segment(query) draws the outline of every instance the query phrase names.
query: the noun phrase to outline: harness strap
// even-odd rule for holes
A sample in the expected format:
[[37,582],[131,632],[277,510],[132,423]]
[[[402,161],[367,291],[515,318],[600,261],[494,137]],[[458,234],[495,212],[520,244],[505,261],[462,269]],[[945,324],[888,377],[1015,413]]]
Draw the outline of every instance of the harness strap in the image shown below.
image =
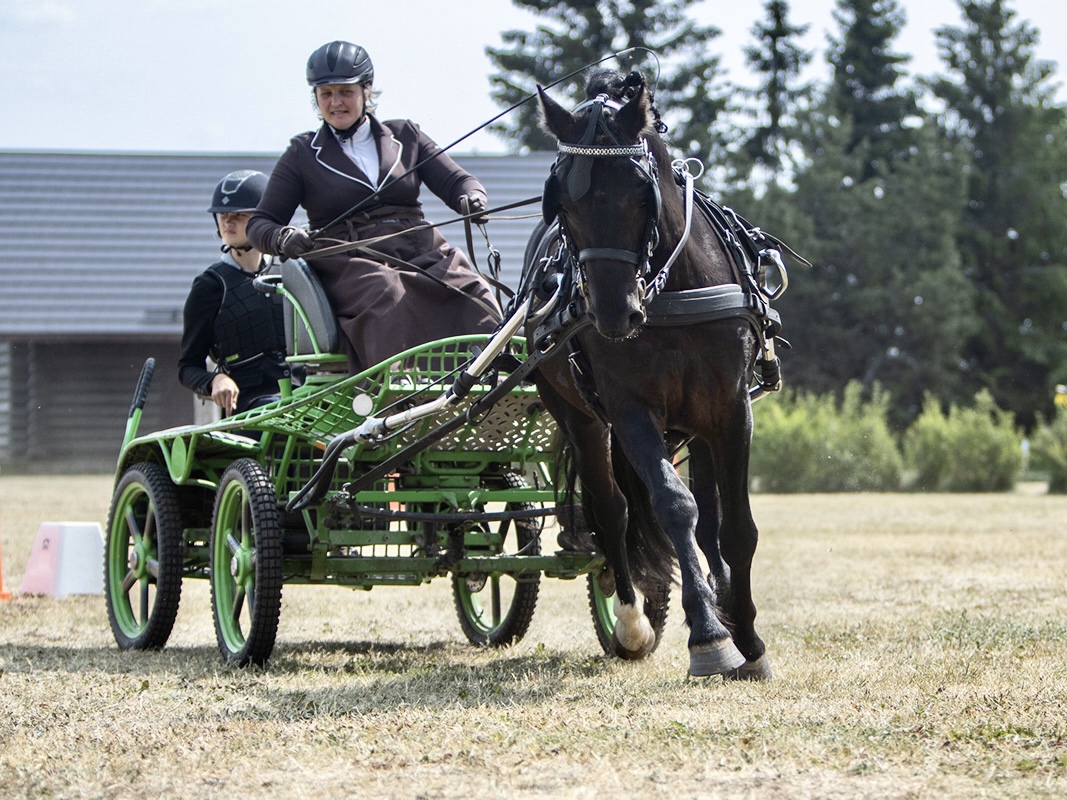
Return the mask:
[[569,341],[568,366],[577,392],[589,411],[605,426],[610,426],[606,412],[600,400],[587,358],[578,340],[574,338]]
[[750,317],[754,320],[757,316],[740,285],[734,284],[726,284],[716,286],[676,291],[661,292],[646,307],[646,326],[672,326],[692,324],[731,317]]
[[580,264],[590,259],[607,259],[620,261],[636,265],[641,262],[641,258],[638,253],[632,251],[613,248],[588,248],[581,250],[578,254],[578,260]]
[[671,268],[686,246],[690,236],[694,198],[693,177],[686,166],[686,162],[682,160],[675,171],[676,176],[680,174],[684,183],[684,191],[683,195],[684,203],[685,222],[682,234],[674,250],[665,262],[663,266],[648,286],[643,297],[646,306],[661,293],[669,277]]

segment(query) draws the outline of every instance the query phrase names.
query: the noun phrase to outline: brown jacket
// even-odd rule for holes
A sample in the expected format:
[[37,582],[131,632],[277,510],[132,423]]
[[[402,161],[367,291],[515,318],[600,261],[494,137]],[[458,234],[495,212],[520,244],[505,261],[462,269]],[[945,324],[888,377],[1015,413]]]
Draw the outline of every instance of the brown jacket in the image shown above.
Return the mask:
[[[315,259],[313,251],[306,259],[321,280],[348,343],[349,368],[354,373],[416,344],[459,334],[493,331],[501,315],[487,283],[471,268],[466,256],[448,244],[436,229],[400,235],[371,245],[379,256],[354,251]],[[440,150],[411,120],[378,121],[369,116],[380,159],[378,184],[386,187],[345,222],[323,232],[322,247],[340,240],[356,241],[410,229],[424,223],[418,194],[423,183],[456,212],[460,212],[459,198],[471,191],[484,191],[482,184],[443,153],[401,179],[396,178]],[[288,224],[299,205],[306,210],[311,228],[317,230],[374,193],[370,180],[344,153],[328,125],[294,137],[274,167],[262,199],[247,226],[249,240],[260,251],[277,254],[273,246],[278,229]]]

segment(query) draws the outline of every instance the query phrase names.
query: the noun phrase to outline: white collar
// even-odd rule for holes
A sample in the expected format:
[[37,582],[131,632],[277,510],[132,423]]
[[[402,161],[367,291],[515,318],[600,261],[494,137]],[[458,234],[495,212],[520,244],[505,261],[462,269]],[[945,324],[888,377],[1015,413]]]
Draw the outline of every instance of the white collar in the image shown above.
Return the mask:
[[349,158],[370,180],[373,185],[377,188],[380,165],[380,160],[369,119],[360,125],[349,139],[341,140],[336,131],[331,127],[330,129],[340,145],[342,150]]

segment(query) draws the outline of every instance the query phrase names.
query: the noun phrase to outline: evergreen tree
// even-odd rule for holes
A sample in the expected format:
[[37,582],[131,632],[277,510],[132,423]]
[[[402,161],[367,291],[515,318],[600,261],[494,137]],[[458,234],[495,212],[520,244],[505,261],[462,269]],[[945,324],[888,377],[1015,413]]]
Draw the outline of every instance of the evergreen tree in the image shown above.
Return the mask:
[[[902,428],[919,412],[925,390],[950,400],[960,398],[965,376],[960,368],[965,340],[975,330],[972,290],[963,277],[956,242],[963,200],[966,154],[952,145],[934,124],[922,125],[913,92],[897,89],[906,57],[891,53],[890,45],[904,21],[895,1],[839,0],[835,16],[843,31],[827,52],[834,78],[799,113],[794,137],[804,156],[795,177],[796,190],[786,197],[780,189],[770,192],[755,208],[763,226],[786,237],[797,231],[793,244],[816,265],[812,271],[795,274],[788,293],[777,303],[794,349],[785,356],[785,367],[790,384],[816,392],[839,391],[852,380],[872,391],[880,383],[893,395],[892,420]],[[779,232],[774,213],[790,203],[794,209]]]
[[832,39],[826,55],[834,73],[828,94],[839,114],[851,118],[852,132],[848,147],[850,152],[866,140],[869,147],[869,161],[863,172],[864,178],[876,174],[878,161],[890,164],[909,149],[911,142],[906,122],[917,114],[915,92],[897,85],[905,75],[902,67],[911,57],[891,51],[891,42],[900,34],[906,18],[897,0],[838,0],[833,15],[842,32],[840,39]]
[[810,159],[796,177],[796,189],[791,193],[777,186],[753,206],[752,214],[764,227],[782,237],[816,265],[811,271],[793,269],[789,291],[776,303],[793,349],[784,355],[784,369],[790,385],[821,393],[840,390],[851,381],[861,382],[870,392],[880,383],[894,398],[890,419],[902,428],[919,412],[925,390],[947,400],[966,399],[961,364],[965,340],[976,329],[972,293],[962,273],[956,243],[964,194],[963,164],[967,156],[953,150],[933,124],[917,128],[910,154],[891,171],[883,164],[874,176],[862,178],[871,161],[870,143],[864,140],[854,146],[850,118],[837,118],[833,104],[824,99],[800,115],[799,139]]
[[[655,90],[655,99],[670,130],[669,142],[684,155],[715,163],[721,162],[724,144],[715,124],[727,105],[727,89],[718,85],[722,72],[718,58],[708,45],[721,32],[712,26],[698,26],[686,13],[699,0],[513,0],[514,4],[539,14],[551,24],[539,25],[535,31],[510,30],[503,33],[504,47],[487,49],[487,54],[501,72],[491,78],[492,96],[501,108],[511,107],[533,92],[537,84],[548,85],[612,53],[635,47],[647,48],[655,52],[658,62],[642,51],[632,53],[625,64],[609,60],[603,66],[626,70],[639,67]],[[517,148],[554,149],[556,143],[538,128],[537,104],[531,100],[490,128]],[[585,70],[552,90],[576,103],[584,99],[584,87],[590,74]]]
[[744,94],[761,102],[756,114],[759,121],[752,134],[744,140],[742,150],[753,163],[772,169],[780,167],[787,153],[790,136],[787,127],[793,110],[809,93],[809,87],[799,84],[800,71],[811,61],[812,53],[801,48],[794,40],[806,33],[809,25],[793,26],[788,22],[789,6],[785,0],[767,0],[765,5],[766,19],[753,25],[751,32],[757,43],[744,48],[746,62],[760,77],[758,88]]
[[1067,109],[1053,102],[1052,65],[1033,57],[1039,33],[1029,24],[1015,21],[1015,12],[1002,0],[959,0],[965,24],[937,30],[938,49],[948,74],[927,82],[947,106],[941,120],[945,132],[963,145],[974,165],[967,175],[968,198],[960,240],[965,272],[975,288],[982,327],[968,342],[967,357],[975,388],[989,387],[1002,407],[1012,410],[1025,425],[1033,422],[1036,412],[1048,406],[1053,386],[1067,378],[1067,237],[1065,233],[1067,170]]

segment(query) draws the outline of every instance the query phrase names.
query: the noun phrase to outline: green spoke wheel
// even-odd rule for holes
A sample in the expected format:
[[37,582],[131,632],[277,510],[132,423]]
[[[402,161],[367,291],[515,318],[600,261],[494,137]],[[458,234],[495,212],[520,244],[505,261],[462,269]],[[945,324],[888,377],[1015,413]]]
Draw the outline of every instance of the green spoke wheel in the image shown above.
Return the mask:
[[[525,634],[532,620],[539,592],[540,572],[515,575],[503,572],[485,574],[452,576],[454,602],[462,629],[468,640],[474,645],[503,646],[519,641]],[[519,551],[529,555],[540,555],[541,518],[506,520],[489,524],[499,536],[501,543],[500,549],[493,552],[480,552],[473,548],[468,548],[468,555],[491,555],[507,552],[513,554]],[[496,478],[493,482],[497,487],[516,488],[524,486],[525,482],[519,475],[507,474]],[[506,510],[523,510],[535,508],[531,503],[507,503]]]
[[165,471],[156,464],[144,462],[130,466],[122,475],[116,487],[110,507],[104,553],[104,584],[109,622],[119,649],[160,649],[166,644],[173,627],[180,602],[183,556],[183,529],[176,488]]
[[211,589],[212,609],[219,651],[226,662],[242,666],[264,664],[273,650],[280,616],[282,583],[282,538],[279,510],[267,471],[253,459],[239,459],[227,468],[218,487],[213,515],[210,545]]
[[[606,655],[613,655],[612,638],[615,629],[616,617],[613,609],[614,599],[614,579],[609,567],[597,573],[587,575],[589,604],[598,641]],[[669,605],[670,587],[668,583],[657,584],[656,591],[651,595],[644,598],[644,611],[655,633],[655,642],[652,652],[658,647],[665,627]]]

